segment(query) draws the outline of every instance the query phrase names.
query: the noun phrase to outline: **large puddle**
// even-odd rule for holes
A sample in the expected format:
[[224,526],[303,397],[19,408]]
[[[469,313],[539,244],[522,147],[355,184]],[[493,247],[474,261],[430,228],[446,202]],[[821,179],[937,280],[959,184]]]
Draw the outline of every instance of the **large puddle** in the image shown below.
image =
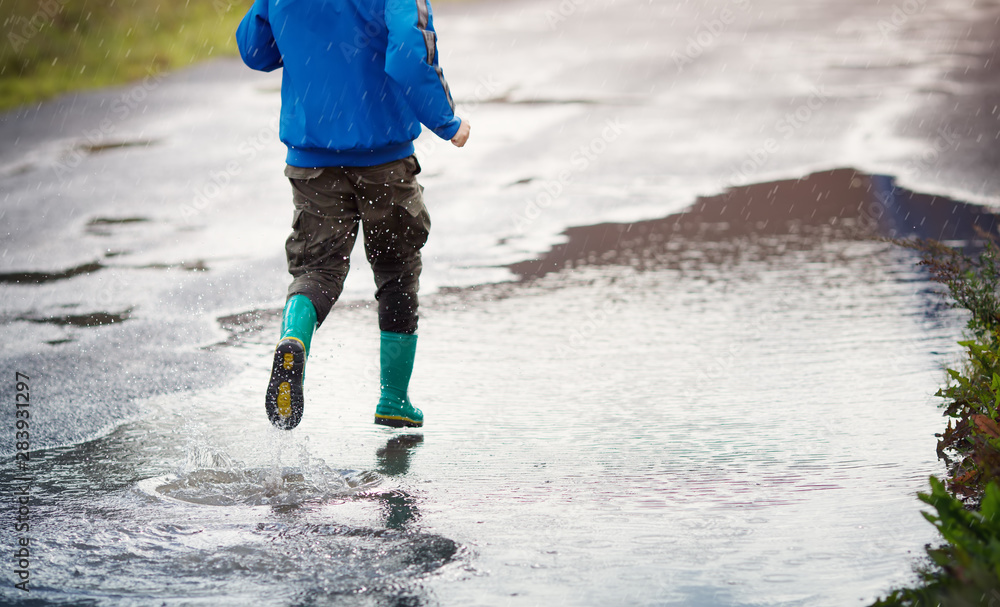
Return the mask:
[[[520,281],[440,293],[425,300],[412,396],[428,415],[424,431],[402,434],[370,424],[377,391],[378,336],[374,308],[347,304],[334,313],[313,341],[303,425],[291,434],[270,430],[261,403],[277,321],[273,311],[242,313],[224,319],[233,337],[215,348],[244,370],[229,384],[154,398],[153,413],[95,441],[54,450],[33,465],[31,604],[160,605],[538,605],[764,605],[841,606],[871,599],[910,578],[913,561],[935,536],[915,496],[931,473],[940,473],[933,433],[943,425],[934,394],[955,354],[961,319],[935,297],[911,254],[876,237],[919,233],[972,245],[977,227],[993,230],[993,217],[961,202],[894,189],[890,180],[841,169],[787,182],[749,186],[697,202],[688,212],[654,221],[573,228],[547,256],[512,266]],[[0,489],[7,496],[16,488],[15,471],[6,463]],[[27,600],[7,586],[0,593],[8,604]]]

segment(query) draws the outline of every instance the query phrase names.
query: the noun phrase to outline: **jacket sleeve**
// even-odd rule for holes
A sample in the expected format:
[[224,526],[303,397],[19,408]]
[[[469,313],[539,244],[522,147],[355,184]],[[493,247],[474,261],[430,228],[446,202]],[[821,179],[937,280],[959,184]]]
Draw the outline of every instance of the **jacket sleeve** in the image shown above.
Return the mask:
[[388,34],[385,71],[401,88],[407,101],[420,121],[443,139],[450,140],[457,132],[461,121],[455,116],[453,99],[439,64],[431,8],[428,0],[386,0],[385,18]]
[[268,0],[255,0],[253,5],[239,25],[236,34],[237,45],[244,63],[252,69],[268,72],[283,66],[282,57],[274,38],[268,18]]

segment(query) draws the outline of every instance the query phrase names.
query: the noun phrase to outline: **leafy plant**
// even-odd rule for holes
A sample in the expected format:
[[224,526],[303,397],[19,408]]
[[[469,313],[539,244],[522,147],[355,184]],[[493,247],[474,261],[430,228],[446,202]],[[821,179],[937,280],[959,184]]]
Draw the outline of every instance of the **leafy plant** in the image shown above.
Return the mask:
[[922,260],[917,264],[927,268],[931,275],[931,279],[946,286],[955,306],[972,312],[968,325],[978,339],[996,344],[997,331],[1000,326],[1000,295],[997,290],[1000,283],[1000,250],[991,239],[987,239],[983,248],[975,259],[956,249],[932,240],[893,241],[902,246],[921,252]]
[[938,454],[949,463],[951,479],[949,485],[953,492],[973,502],[981,496],[985,484],[993,480],[1000,480],[1000,407],[1000,250],[992,240],[986,238],[984,247],[975,258],[935,241],[895,241],[900,245],[919,251],[923,259],[918,263],[930,272],[932,280],[946,286],[953,305],[970,311],[968,326],[973,338],[959,343],[966,351],[965,366],[960,370],[948,369],[949,382],[937,395],[946,399],[944,414],[950,418],[946,431],[939,435]]
[[1000,487],[995,483],[986,484],[979,512],[971,511],[959,500],[951,496],[942,482],[931,477],[931,494],[920,494],[920,499],[935,509],[937,514],[924,513],[925,517],[933,524],[948,543],[942,547],[926,549],[932,565],[919,572],[923,584],[920,588],[896,590],[887,597],[874,603],[872,607],[897,607],[976,606],[1000,604]]
[[929,607],[1000,606],[1000,485],[1000,365],[1000,249],[988,238],[985,247],[974,259],[962,252],[933,241],[907,241],[898,243],[923,255],[920,264],[928,269],[934,281],[946,286],[954,306],[966,309],[971,313],[968,324],[972,339],[960,342],[967,355],[962,370],[948,369],[949,383],[937,393],[946,400],[944,414],[950,418],[946,430],[939,435],[938,454],[949,463],[950,480],[946,484],[932,477],[930,494],[920,494],[920,499],[935,509],[936,514],[923,514],[937,529],[946,543],[938,548],[926,548],[930,563],[918,572],[920,583],[918,587],[896,590],[872,607]]

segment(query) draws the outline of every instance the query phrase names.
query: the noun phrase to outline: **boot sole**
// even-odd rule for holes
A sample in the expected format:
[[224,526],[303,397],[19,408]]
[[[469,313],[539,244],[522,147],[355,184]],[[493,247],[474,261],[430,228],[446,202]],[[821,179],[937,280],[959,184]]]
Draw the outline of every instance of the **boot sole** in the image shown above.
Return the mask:
[[424,421],[416,421],[403,416],[388,416],[376,414],[375,416],[374,423],[385,426],[395,428],[417,428],[422,427]]
[[296,427],[301,421],[304,406],[303,385],[305,358],[305,350],[302,342],[293,338],[286,338],[276,346],[271,375],[265,398],[265,409],[270,422],[279,429],[290,430]]

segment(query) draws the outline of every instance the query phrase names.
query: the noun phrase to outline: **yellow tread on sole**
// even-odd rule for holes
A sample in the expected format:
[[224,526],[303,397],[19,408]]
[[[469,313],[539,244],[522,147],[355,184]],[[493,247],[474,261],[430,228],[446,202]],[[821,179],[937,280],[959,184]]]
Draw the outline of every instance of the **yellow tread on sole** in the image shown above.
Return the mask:
[[280,416],[284,417],[288,417],[292,414],[291,395],[291,386],[289,382],[284,382],[280,384],[278,391],[277,404],[277,410]]

